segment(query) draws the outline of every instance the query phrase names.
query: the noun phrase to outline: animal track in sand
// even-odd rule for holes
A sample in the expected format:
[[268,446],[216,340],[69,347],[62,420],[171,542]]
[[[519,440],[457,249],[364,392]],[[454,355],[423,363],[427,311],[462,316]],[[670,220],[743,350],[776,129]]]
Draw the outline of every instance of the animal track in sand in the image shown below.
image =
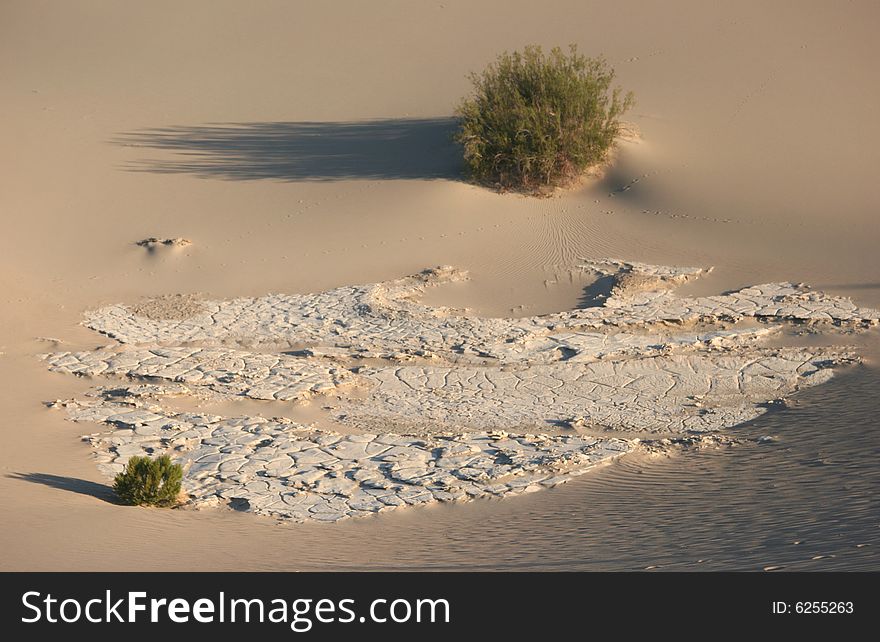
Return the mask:
[[739,100],[729,118],[727,123],[732,123],[753,99],[764,94],[774,81],[778,72],[774,68],[755,88],[745,93],[743,97]]
[[[310,294],[202,301],[185,315],[160,314],[148,306],[113,305],[86,314],[86,326],[117,340],[114,345],[88,352],[57,352],[43,356],[50,370],[96,378],[96,386],[83,398],[57,402],[73,420],[99,422],[110,429],[86,437],[94,445],[102,472],[112,477],[132,455],[168,453],[187,467],[184,486],[193,508],[222,504],[297,521],[333,521],[412,504],[518,494],[556,485],[636,449],[652,452],[679,444],[719,443],[730,438],[718,433],[761,415],[770,403],[830,378],[834,366],[857,360],[848,348],[766,347],[765,338],[788,323],[851,329],[880,323],[880,312],[791,283],[764,284],[721,295],[691,298],[676,296],[673,288],[707,271],[604,260],[582,262],[580,268],[609,283],[586,308],[526,318],[481,318],[455,308],[425,306],[418,301],[429,287],[467,277],[459,270],[444,266],[401,279]],[[295,404],[318,398],[348,435],[283,418],[228,417],[174,410],[168,399],[177,396],[214,401],[243,397]]]

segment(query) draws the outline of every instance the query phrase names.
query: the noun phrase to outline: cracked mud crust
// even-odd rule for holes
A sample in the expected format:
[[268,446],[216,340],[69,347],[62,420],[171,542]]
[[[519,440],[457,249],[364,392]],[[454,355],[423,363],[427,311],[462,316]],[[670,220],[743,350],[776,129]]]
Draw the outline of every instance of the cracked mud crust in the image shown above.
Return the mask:
[[[880,312],[791,283],[766,283],[719,296],[679,298],[673,288],[707,271],[606,260],[585,262],[581,267],[611,284],[593,306],[555,314],[515,319],[475,317],[457,309],[426,307],[417,301],[427,287],[467,277],[452,267],[440,267],[397,280],[303,295],[275,295],[219,301],[167,297],[154,304],[113,305],[87,314],[85,325],[118,341],[115,345],[88,352],[56,352],[43,357],[52,371],[114,380],[127,379],[127,385],[97,385],[85,398],[60,402],[73,420],[103,423],[110,430],[90,435],[102,472],[112,477],[132,455],[168,453],[187,468],[183,485],[194,508],[221,504],[287,519],[333,521],[408,505],[530,492],[561,483],[628,452],[693,441],[727,439],[719,433],[765,413],[768,404],[829,379],[835,366],[858,359],[846,348],[766,347],[764,339],[789,323],[851,328],[877,325]],[[169,394],[216,400],[240,397],[290,403],[319,399],[352,434],[343,434],[286,420],[176,412],[167,407]]]

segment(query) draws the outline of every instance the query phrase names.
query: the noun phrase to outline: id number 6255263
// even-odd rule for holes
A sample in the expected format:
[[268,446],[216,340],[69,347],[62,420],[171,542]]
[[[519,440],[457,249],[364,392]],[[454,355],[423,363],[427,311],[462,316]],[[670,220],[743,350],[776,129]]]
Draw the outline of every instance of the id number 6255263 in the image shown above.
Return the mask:
[[852,614],[854,611],[854,603],[850,601],[814,601],[800,602],[793,603],[781,602],[773,602],[772,611],[775,614],[784,614],[788,613],[805,614]]

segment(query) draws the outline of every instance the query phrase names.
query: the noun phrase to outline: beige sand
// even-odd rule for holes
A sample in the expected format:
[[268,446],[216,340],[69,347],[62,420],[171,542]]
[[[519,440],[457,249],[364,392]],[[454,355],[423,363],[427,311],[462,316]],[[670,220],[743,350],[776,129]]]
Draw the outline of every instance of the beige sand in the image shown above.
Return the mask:
[[[872,63],[880,47],[872,32],[879,16],[873,3],[710,6],[706,3],[553,3],[535,16],[533,3],[445,3],[432,5],[339,3],[332,7],[206,2],[144,4],[6,2],[1,10],[2,118],[0,276],[0,375],[3,415],[0,546],[3,569],[260,568],[391,565],[397,552],[449,523],[478,522],[487,511],[513,510],[488,503],[364,519],[359,523],[279,529],[269,520],[231,513],[158,512],[113,506],[77,429],[41,403],[84,393],[89,382],[47,372],[35,355],[52,350],[94,349],[103,339],[78,325],[83,310],[156,296],[195,293],[217,298],[320,290],[345,284],[381,281],[444,263],[468,269],[473,280],[438,288],[428,303],[474,307],[480,314],[539,314],[575,306],[584,284],[571,268],[580,258],[612,256],[666,265],[715,265],[712,275],[683,289],[695,295],[769,281],[800,280],[868,306],[880,305],[878,198],[871,182],[879,167]],[[639,102],[630,118],[642,133],[641,141],[624,143],[607,175],[558,198],[539,200],[493,193],[458,182],[447,117],[468,86],[465,76],[499,51],[532,42],[548,45],[577,42],[585,53],[604,52]],[[192,240],[189,246],[135,244],[147,238]]]

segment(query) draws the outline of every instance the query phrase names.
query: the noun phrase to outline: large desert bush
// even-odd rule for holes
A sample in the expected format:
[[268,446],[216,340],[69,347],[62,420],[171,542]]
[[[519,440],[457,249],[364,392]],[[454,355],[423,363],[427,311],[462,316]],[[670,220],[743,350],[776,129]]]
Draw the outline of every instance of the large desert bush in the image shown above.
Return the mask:
[[552,187],[566,184],[606,157],[620,131],[620,116],[633,105],[632,93],[623,94],[619,87],[613,86],[614,71],[603,58],[588,58],[578,53],[575,45],[571,45],[567,53],[556,47],[546,56],[539,46],[528,46],[521,52],[503,53],[481,73],[470,75],[474,88],[473,95],[463,101],[457,111],[461,124],[456,139],[463,147],[466,166],[473,180],[500,188],[536,193]]
[[176,503],[181,489],[182,469],[180,465],[172,463],[170,457],[165,455],[155,458],[134,456],[129,459],[123,472],[116,476],[114,482],[114,490],[124,503],[132,505],[144,505],[167,506]]

